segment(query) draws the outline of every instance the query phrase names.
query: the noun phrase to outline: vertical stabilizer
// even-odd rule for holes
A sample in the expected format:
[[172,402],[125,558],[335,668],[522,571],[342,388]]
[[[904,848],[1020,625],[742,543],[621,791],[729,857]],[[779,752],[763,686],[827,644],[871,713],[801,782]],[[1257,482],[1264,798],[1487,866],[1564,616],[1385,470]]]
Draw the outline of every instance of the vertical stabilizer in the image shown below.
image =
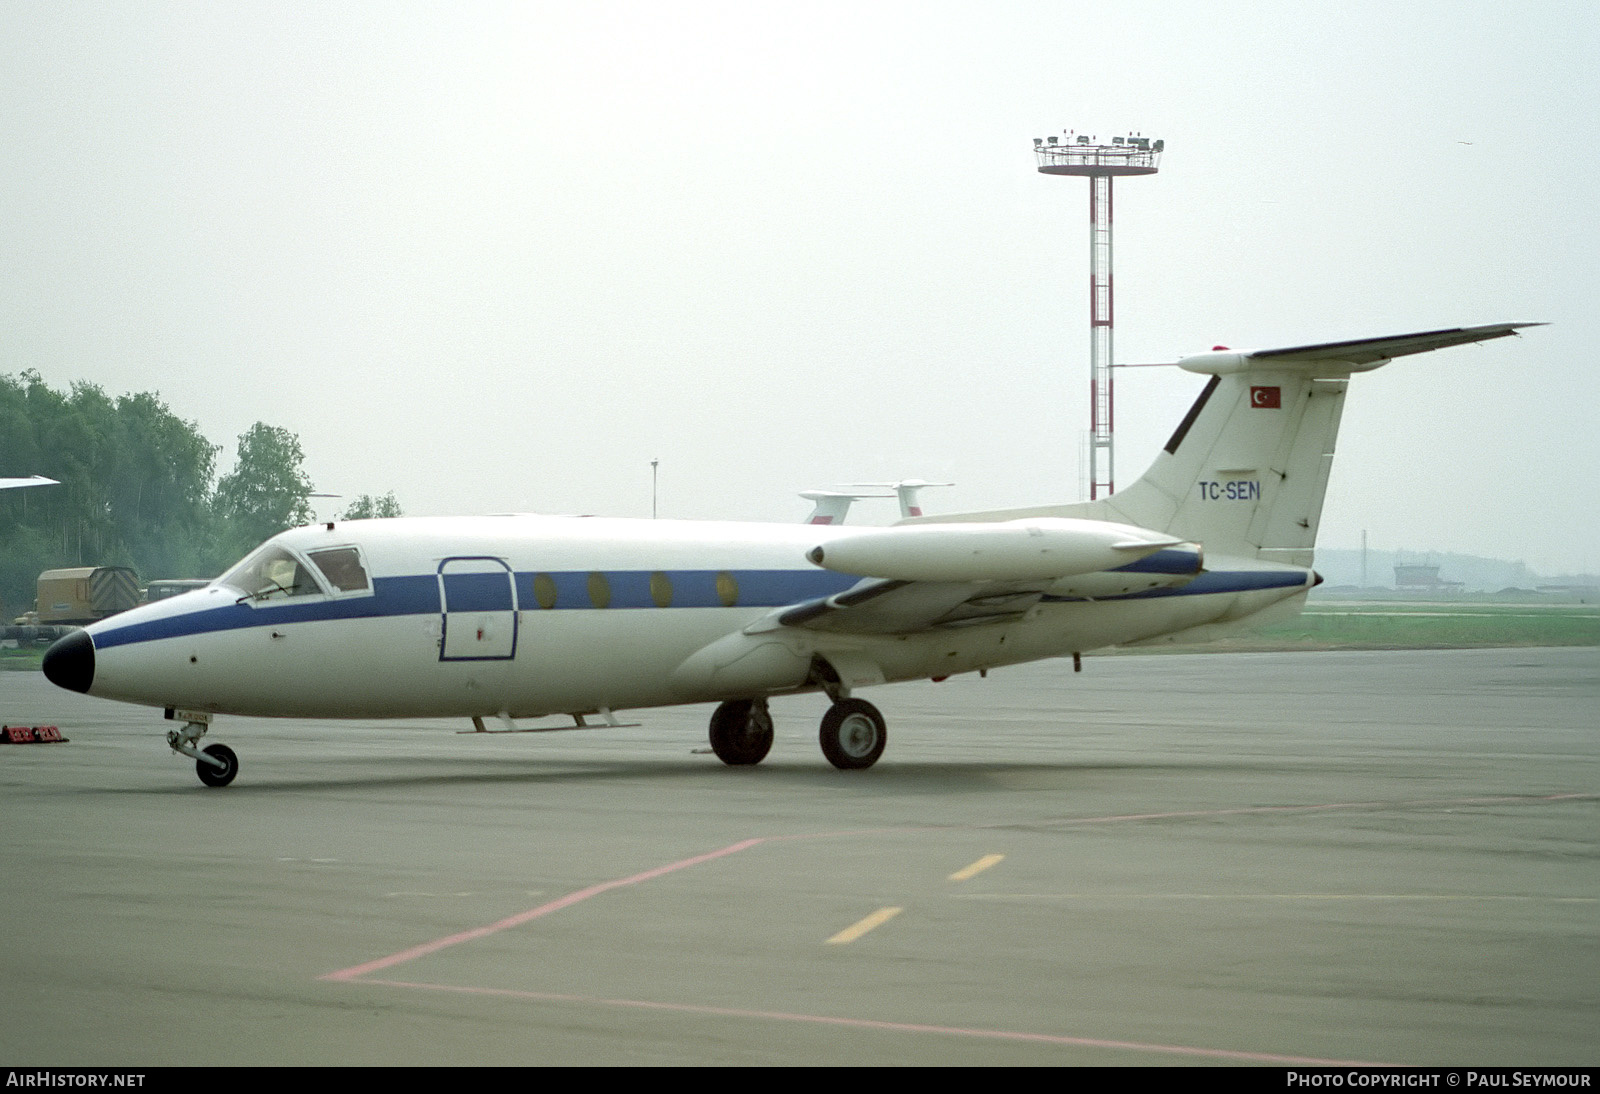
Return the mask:
[[1346,391],[1351,374],[1378,368],[1395,357],[1512,335],[1529,324],[1502,324],[1249,352],[1218,351],[1183,359],[1178,366],[1211,378],[1152,466],[1139,480],[1108,498],[1076,504],[939,516],[940,522],[1009,520],[1038,516],[1080,517],[1130,524],[1202,544],[1208,555],[1228,555],[1310,566]]
[[1091,504],[1104,512],[1085,514],[1159,530],[1204,544],[1208,553],[1264,558],[1309,567],[1348,382],[1347,378],[1276,367],[1215,374],[1146,475],[1110,498]]

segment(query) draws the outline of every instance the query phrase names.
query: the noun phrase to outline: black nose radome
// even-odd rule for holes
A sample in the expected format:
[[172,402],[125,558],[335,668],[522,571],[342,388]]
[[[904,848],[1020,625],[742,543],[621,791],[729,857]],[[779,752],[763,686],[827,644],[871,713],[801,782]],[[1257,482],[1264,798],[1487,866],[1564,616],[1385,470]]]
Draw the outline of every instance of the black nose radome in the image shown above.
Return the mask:
[[93,641],[85,631],[76,630],[54,642],[43,655],[42,670],[49,681],[65,689],[88,693],[93,681],[95,668],[95,657]]

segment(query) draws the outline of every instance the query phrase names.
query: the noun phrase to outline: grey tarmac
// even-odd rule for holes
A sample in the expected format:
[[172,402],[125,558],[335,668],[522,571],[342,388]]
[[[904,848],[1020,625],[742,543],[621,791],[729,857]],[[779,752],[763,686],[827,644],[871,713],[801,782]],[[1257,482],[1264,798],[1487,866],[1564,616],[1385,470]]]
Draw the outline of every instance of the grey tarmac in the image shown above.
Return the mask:
[[1082,675],[1065,660],[862,693],[888,717],[889,750],[870,771],[836,772],[817,749],[820,695],[775,701],[776,746],[760,767],[729,769],[704,752],[707,706],[636,713],[642,727],[555,734],[457,735],[466,724],[219,720],[208,735],[238,751],[242,773],[228,789],[207,789],[164,743],[161,713],[57,691],[34,672],[0,672],[0,713],[7,723],[59,724],[69,744],[0,745],[1,1065],[426,1064],[1232,1064],[1591,1065],[1600,1057],[1600,648],[1548,649],[1087,657]]

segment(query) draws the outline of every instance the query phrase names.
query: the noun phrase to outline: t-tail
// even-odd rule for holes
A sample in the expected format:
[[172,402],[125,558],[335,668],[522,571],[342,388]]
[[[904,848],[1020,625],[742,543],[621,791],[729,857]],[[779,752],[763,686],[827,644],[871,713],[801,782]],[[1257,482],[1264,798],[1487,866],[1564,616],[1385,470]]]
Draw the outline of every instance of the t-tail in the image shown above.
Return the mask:
[[1501,324],[1241,353],[1220,350],[1180,360],[1178,366],[1211,378],[1148,471],[1133,484],[1105,499],[1075,504],[940,516],[939,521],[998,521],[1033,516],[1079,517],[1131,524],[1201,544],[1208,558],[1222,555],[1310,567],[1346,391],[1351,374],[1378,368],[1395,357],[1505,337],[1531,324]]

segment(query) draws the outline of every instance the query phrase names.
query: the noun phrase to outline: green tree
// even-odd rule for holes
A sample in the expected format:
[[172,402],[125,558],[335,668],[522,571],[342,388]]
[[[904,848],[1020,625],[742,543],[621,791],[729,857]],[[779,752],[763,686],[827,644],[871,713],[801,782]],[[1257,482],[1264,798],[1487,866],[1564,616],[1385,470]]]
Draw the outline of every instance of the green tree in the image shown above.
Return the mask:
[[218,448],[200,434],[197,425],[177,419],[153,392],[120,396],[115,403],[117,457],[107,476],[107,496],[116,539],[143,577],[211,577],[219,564],[208,556],[212,539],[211,487]]
[[390,518],[403,516],[403,511],[396,499],[394,493],[391,491],[380,497],[364,494],[360,495],[343,510],[338,519],[349,520],[379,518]]
[[177,418],[156,393],[128,394],[112,400],[96,385],[76,382],[66,394],[51,389],[35,371],[26,371],[17,376],[0,375],[0,474],[40,474],[59,480],[59,486],[0,492],[0,594],[13,616],[32,603],[37,575],[45,569],[81,565],[131,565],[143,576],[208,576],[215,572],[206,547],[214,541],[210,497],[217,450],[192,423]]
[[234,469],[220,479],[214,496],[214,510],[220,522],[218,543],[237,557],[282,530],[311,522],[315,516],[309,500],[313,485],[302,467],[304,455],[297,437],[288,430],[258,422],[240,437]]
[[45,475],[61,485],[0,492],[0,599],[13,617],[33,602],[38,574],[47,569],[84,565],[128,565],[145,578],[211,577],[263,540],[288,527],[313,520],[301,446],[290,431],[258,423],[240,438],[236,466],[212,491],[219,448],[202,435],[197,425],[176,417],[156,392],[132,393],[112,399],[97,385],[75,382],[66,393],[52,389],[36,371],[0,375],[0,475]]

